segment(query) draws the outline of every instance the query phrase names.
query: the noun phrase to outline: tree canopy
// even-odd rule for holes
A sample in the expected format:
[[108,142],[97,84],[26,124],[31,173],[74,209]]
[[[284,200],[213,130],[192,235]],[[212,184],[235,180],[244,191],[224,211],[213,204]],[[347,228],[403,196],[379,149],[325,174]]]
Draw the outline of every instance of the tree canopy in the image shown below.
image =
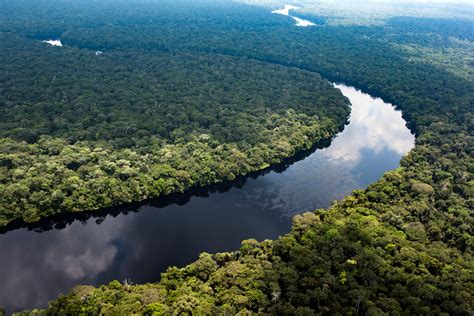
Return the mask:
[[[394,19],[383,26],[327,26],[301,29],[265,10],[243,5],[221,3],[218,11],[206,3],[177,7],[167,2],[160,6],[140,2],[133,10],[128,4],[104,2],[55,7],[55,13],[62,17],[53,21],[37,18],[30,4],[18,4],[16,19],[2,18],[2,36],[33,46],[27,39],[59,35],[67,47],[54,49],[57,58],[82,59],[136,56],[135,60],[117,66],[117,75],[104,73],[132,91],[144,91],[151,81],[146,70],[155,68],[152,55],[166,65],[175,59],[190,66],[196,59],[203,63],[194,83],[180,82],[180,86],[198,92],[208,74],[220,68],[232,73],[242,72],[252,85],[258,81],[267,91],[253,90],[256,100],[284,100],[286,94],[273,94],[280,74],[295,88],[294,103],[266,102],[264,107],[246,106],[248,96],[239,94],[243,101],[229,101],[221,94],[227,81],[224,74],[210,76],[217,107],[224,113],[232,112],[232,118],[215,117],[216,110],[194,113],[187,117],[164,120],[165,124],[190,121],[191,130],[166,130],[156,139],[153,122],[131,126],[132,142],[124,145],[107,121],[110,110],[102,111],[103,117],[94,123],[94,115],[84,115],[87,128],[78,139],[68,139],[84,127],[55,125],[48,118],[31,120],[33,129],[48,136],[27,138],[9,127],[2,141],[2,196],[8,197],[3,222],[19,217],[30,220],[56,212],[58,203],[73,211],[152,196],[213,182],[263,167],[308,146],[316,140],[332,136],[348,114],[347,102],[315,73],[354,85],[399,106],[417,136],[416,146],[401,162],[400,166],[366,189],[356,191],[330,208],[294,216],[292,232],[274,241],[246,240],[238,251],[214,254],[203,253],[196,262],[182,268],[170,267],[156,284],[134,285],[115,281],[99,287],[78,286],[50,303],[47,309],[30,311],[39,314],[84,313],[209,314],[262,313],[308,315],[313,314],[424,315],[439,314],[470,315],[473,309],[473,169],[473,100],[472,63],[466,62],[467,71],[458,71],[451,51],[459,52],[459,39],[471,46],[472,22],[425,19]],[[108,107],[107,98],[93,89],[112,94],[113,87],[96,87],[94,75],[80,77],[91,96],[92,110]],[[30,86],[16,94],[2,82],[2,109],[18,107],[18,99],[25,99],[36,90]],[[64,97],[54,85],[53,77],[46,77],[44,85],[52,87],[40,92],[52,95],[59,105]],[[116,69],[113,61],[103,60],[83,67],[92,69]],[[146,112],[128,113],[132,121],[147,117],[148,106],[136,106]],[[71,91],[72,100],[84,103],[76,109],[89,114],[87,103]],[[212,128],[221,118],[240,134],[226,133],[226,124]],[[117,97],[134,103],[135,92],[128,96],[117,90]],[[183,74],[179,66],[165,65],[179,78]],[[310,77],[318,91],[307,90],[306,76]],[[47,113],[47,104],[40,104],[36,115]],[[1,51],[9,60],[19,53]],[[66,118],[72,122],[79,122],[72,111]],[[121,69],[126,72],[131,84],[121,77]],[[94,56],[94,50],[104,50],[104,56]],[[23,80],[31,83],[34,77],[25,76]],[[24,113],[21,107],[10,113]],[[247,87],[244,79],[237,87]],[[430,58],[432,52],[443,58]],[[118,114],[110,119],[124,120]],[[166,107],[156,113],[168,113]]]

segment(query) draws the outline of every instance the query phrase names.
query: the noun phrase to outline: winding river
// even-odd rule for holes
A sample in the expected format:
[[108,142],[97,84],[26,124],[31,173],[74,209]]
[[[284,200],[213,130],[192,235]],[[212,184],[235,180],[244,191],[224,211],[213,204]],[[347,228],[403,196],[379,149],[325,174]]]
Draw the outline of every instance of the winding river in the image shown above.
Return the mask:
[[273,239],[290,231],[291,216],[297,213],[328,207],[333,200],[341,198],[357,188],[363,188],[380,178],[385,171],[396,168],[400,160],[414,145],[414,137],[406,127],[400,111],[379,99],[344,85],[336,85],[352,103],[350,122],[328,147],[310,152],[286,164],[281,165],[258,176],[249,177],[230,185],[216,187],[209,192],[201,192],[197,195],[183,195],[96,214],[92,217],[86,214],[34,228],[20,228],[0,235],[0,281],[0,305],[9,312],[34,307],[44,307],[47,301],[69,290],[74,284],[87,284],[98,285],[116,279],[140,283],[157,281],[168,265],[182,266],[195,260],[200,252],[219,252],[237,249],[243,239],[254,238],[258,240]]

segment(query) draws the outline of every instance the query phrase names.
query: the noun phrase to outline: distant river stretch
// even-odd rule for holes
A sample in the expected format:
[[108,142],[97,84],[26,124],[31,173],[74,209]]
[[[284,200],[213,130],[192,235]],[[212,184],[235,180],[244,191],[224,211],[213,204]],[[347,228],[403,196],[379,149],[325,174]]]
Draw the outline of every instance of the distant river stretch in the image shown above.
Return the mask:
[[272,239],[289,232],[292,215],[320,208],[328,207],[333,200],[342,198],[355,189],[364,188],[381,177],[385,171],[397,168],[400,160],[414,145],[414,137],[406,127],[400,111],[379,99],[344,85],[336,85],[352,103],[350,122],[327,148],[319,149],[291,164],[277,167],[263,175],[248,178],[231,187],[220,186],[216,192],[196,196],[183,195],[172,199],[151,201],[129,208],[130,212],[112,211],[95,218],[85,217],[81,220],[66,220],[45,232],[46,227],[37,232],[22,228],[0,235],[0,281],[0,306],[6,308],[8,312],[35,307],[43,307],[60,293],[66,293],[73,285],[80,284],[100,285],[115,279],[140,283],[157,281],[168,265],[182,266],[195,260],[200,252],[218,252],[236,250],[243,239],[255,238],[259,240]]

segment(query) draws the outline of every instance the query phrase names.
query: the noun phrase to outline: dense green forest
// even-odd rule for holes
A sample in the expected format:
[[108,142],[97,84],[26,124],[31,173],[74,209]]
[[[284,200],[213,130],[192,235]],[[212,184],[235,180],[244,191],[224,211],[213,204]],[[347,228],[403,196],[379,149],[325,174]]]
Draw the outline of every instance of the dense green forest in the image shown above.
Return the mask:
[[4,225],[16,219],[32,222],[53,214],[91,210],[183,191],[190,188],[233,179],[240,175],[265,168],[323,139],[329,139],[345,124],[349,111],[348,101],[341,93],[317,74],[302,70],[242,58],[197,52],[166,52],[132,47],[107,51],[101,55],[87,49],[72,47],[52,47],[13,32],[2,32],[1,43],[8,43],[0,52],[2,67],[0,104],[1,192],[3,197],[0,203],[0,224]]
[[[60,36],[66,47],[43,47],[58,51],[52,60],[85,60],[80,68],[94,73],[81,77],[98,109],[108,107],[107,88],[96,84],[101,69],[115,69],[118,82],[131,91],[130,95],[118,90],[116,96],[135,106],[135,91],[144,91],[152,79],[146,76],[147,68],[163,63],[177,78],[188,75],[197,79],[190,91],[198,90],[212,65],[251,80],[251,84],[239,81],[237,91],[248,88],[265,107],[246,106],[246,96],[238,94],[226,106],[220,85],[235,80],[221,75],[216,81],[208,81],[217,91],[211,98],[222,110],[222,116],[215,117],[212,110],[191,116],[162,121],[174,129],[161,131],[147,116],[147,105],[122,116],[107,109],[100,120],[91,115],[77,117],[77,113],[89,113],[86,102],[80,99],[73,84],[64,98],[51,77],[43,79],[50,90],[36,92],[30,87],[15,92],[19,84],[6,85],[17,77],[2,81],[2,109],[17,126],[26,110],[15,104],[31,95],[52,94],[57,104],[74,102],[80,105],[66,116],[68,121],[55,123],[48,118],[48,106],[40,104],[34,118],[24,126],[46,137],[25,134],[20,127],[2,129],[2,196],[11,196],[6,203],[10,206],[20,202],[43,207],[27,189],[42,187],[44,181],[32,181],[37,177],[44,177],[50,161],[66,166],[67,174],[78,173],[73,180],[114,177],[113,189],[91,202],[85,182],[64,182],[64,191],[75,187],[67,198],[81,188],[70,207],[107,204],[102,201],[113,193],[121,199],[120,181],[143,188],[141,180],[124,180],[156,175],[153,181],[164,181],[174,189],[177,184],[170,179],[184,179],[190,185],[207,183],[264,166],[335,132],[347,115],[347,102],[317,75],[351,84],[399,106],[417,137],[416,146],[401,162],[401,166],[364,190],[359,190],[330,208],[294,216],[292,232],[274,241],[245,240],[240,250],[226,253],[202,254],[196,262],[183,268],[169,267],[159,283],[136,285],[115,281],[99,287],[78,286],[50,303],[47,309],[31,311],[38,314],[119,313],[175,314],[262,313],[307,315],[314,314],[423,315],[438,314],[471,315],[474,309],[472,213],[474,204],[473,114],[474,92],[472,56],[462,54],[464,60],[453,60],[461,49],[468,53],[472,44],[472,21],[458,21],[406,18],[389,20],[382,26],[332,26],[298,28],[263,9],[244,5],[220,3],[219,10],[213,10],[213,4],[191,4],[181,7],[143,3],[132,8],[115,1],[114,5],[97,3],[33,10],[11,4],[17,19],[2,18],[2,37],[37,50],[29,40]],[[197,162],[202,162],[212,170],[218,170],[210,163],[216,156],[228,160],[230,152],[236,166],[202,182],[200,176],[209,175]],[[32,163],[31,185],[7,192],[12,180],[23,176],[14,163]],[[19,216],[29,220],[37,220],[38,212],[23,213],[21,208],[5,212],[4,223]],[[245,124],[238,139],[221,127],[233,123],[237,117]],[[276,95],[270,90],[283,84],[295,91],[288,96]],[[143,157],[158,157],[167,161],[149,159],[160,165],[155,174]],[[172,60],[199,69],[199,74],[170,64]],[[133,126],[110,125],[108,115],[117,122],[135,122]],[[134,136],[124,138],[119,129],[131,128]],[[2,58],[15,59],[15,49],[2,53]],[[60,18],[48,20],[32,16],[32,12],[40,16],[49,14]],[[48,204],[41,215],[53,213],[55,204]],[[65,61],[61,72],[76,69]],[[139,55],[154,63],[126,57]],[[44,157],[44,166],[36,166],[38,157]],[[276,130],[272,118],[283,121]],[[160,113],[167,113],[167,108],[153,107]],[[286,97],[298,101],[289,107]],[[191,168],[186,174],[176,165]],[[35,66],[21,71],[33,74]],[[103,55],[95,57],[95,50],[105,51]],[[260,136],[263,143],[251,143]],[[318,89],[308,89],[307,82]],[[35,80],[27,75],[22,80]]]

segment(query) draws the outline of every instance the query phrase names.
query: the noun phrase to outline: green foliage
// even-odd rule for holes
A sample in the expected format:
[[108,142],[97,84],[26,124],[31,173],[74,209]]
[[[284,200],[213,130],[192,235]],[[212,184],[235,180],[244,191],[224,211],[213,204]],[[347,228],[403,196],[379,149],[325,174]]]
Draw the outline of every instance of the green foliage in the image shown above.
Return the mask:
[[[416,21],[423,26],[414,28],[402,21],[387,27],[325,27],[309,29],[293,28],[265,11],[250,12],[248,7],[226,4],[219,10],[198,10],[192,5],[178,10],[168,3],[162,7],[146,6],[127,12],[127,23],[123,22],[124,6],[118,4],[112,9],[105,4],[102,10],[82,9],[90,13],[83,18],[93,26],[80,27],[84,21],[73,19],[69,27],[58,19],[48,23],[32,18],[30,11],[19,8],[16,21],[5,16],[0,26],[4,32],[15,30],[20,34],[17,41],[25,43],[24,35],[60,34],[71,45],[55,53],[60,60],[64,51],[72,56],[85,55],[87,49],[108,49],[119,61],[126,50],[132,56],[159,55],[149,63],[142,60],[129,64],[138,67],[129,91],[140,91],[133,85],[138,82],[146,87],[150,79],[143,63],[151,67],[162,58],[170,62],[184,57],[209,63],[197,69],[213,72],[212,63],[239,73],[230,63],[244,67],[251,65],[277,77],[282,73],[297,88],[307,72],[285,69],[291,66],[322,73],[332,78],[353,84],[400,106],[417,134],[416,147],[401,162],[401,166],[364,190],[357,190],[328,209],[295,216],[291,232],[274,241],[244,241],[239,251],[212,255],[203,253],[197,261],[183,268],[170,267],[156,284],[130,285],[115,281],[97,288],[79,287],[51,302],[46,310],[31,313],[72,314],[160,313],[165,314],[306,314],[429,315],[437,314],[470,315],[474,309],[472,211],[474,207],[473,172],[473,82],[463,76],[455,76],[438,64],[419,60],[394,47],[405,44],[400,38],[409,35],[411,43],[424,47],[432,47],[457,34],[463,40],[470,40],[469,28],[461,23],[459,27],[446,28],[447,20],[437,24],[429,20]],[[167,130],[158,138],[143,124],[143,137],[123,146],[120,138],[97,136],[97,129],[107,131],[105,124],[85,124],[95,131],[90,134],[81,127],[53,129],[49,119],[41,119],[44,105],[39,104],[38,117],[29,121],[35,129],[49,136],[17,132],[8,127],[1,143],[1,191],[7,206],[0,220],[4,223],[19,217],[32,221],[61,209],[75,211],[156,196],[226,179],[261,168],[334,133],[347,114],[346,104],[336,94],[331,102],[320,92],[334,93],[327,87],[315,93],[321,95],[320,106],[311,113],[308,107],[314,100],[291,106],[238,106],[229,118],[230,134],[223,123],[213,130],[199,114],[191,114],[191,131],[186,126]],[[19,97],[29,92],[14,93],[16,84],[2,90],[3,106],[19,114],[18,124],[25,113],[4,95]],[[206,82],[219,91],[226,80],[217,75],[220,80]],[[107,68],[115,61],[93,64],[92,70]],[[61,94],[52,88],[43,92],[61,100]],[[148,119],[127,110],[131,120]],[[263,100],[272,94],[250,90]],[[243,77],[264,78],[249,70]],[[66,138],[80,131],[79,138],[71,142]],[[319,77],[313,77],[316,87],[324,87]],[[252,63],[245,58],[255,58],[268,63]],[[180,69],[167,66],[180,79]],[[325,112],[320,107],[327,104],[335,105]],[[224,103],[212,97],[219,110]],[[273,88],[271,78],[264,85]],[[71,115],[72,123],[82,120]],[[201,86],[202,82],[195,80],[192,85]],[[104,25],[93,24],[100,19]]]
[[73,48],[57,51],[44,44],[2,33],[2,42],[11,43],[0,51],[2,62],[2,88],[0,99],[0,159],[0,190],[3,198],[0,202],[0,225],[5,225],[16,218],[32,223],[43,217],[63,212],[76,212],[101,208],[184,191],[194,186],[202,186],[235,178],[253,171],[261,170],[313,145],[317,141],[331,138],[343,125],[349,111],[347,99],[317,74],[266,63],[213,54],[152,52],[131,49],[98,57],[88,51]]

